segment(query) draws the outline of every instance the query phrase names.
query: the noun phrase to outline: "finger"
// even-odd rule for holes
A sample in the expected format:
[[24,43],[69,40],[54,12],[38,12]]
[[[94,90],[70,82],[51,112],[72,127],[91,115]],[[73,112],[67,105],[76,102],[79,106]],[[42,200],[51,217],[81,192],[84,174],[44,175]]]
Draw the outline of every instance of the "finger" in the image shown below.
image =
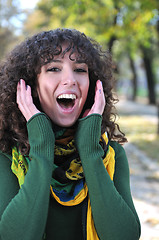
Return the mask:
[[98,114],[102,115],[105,107],[105,97],[103,88],[102,83],[99,79],[96,83],[95,94],[94,100],[94,104],[92,105],[91,109],[86,110],[83,116],[84,117],[94,113],[98,113]]
[[104,110],[105,104],[105,97],[103,89],[102,83],[99,79],[96,84],[95,97],[95,99],[93,107],[94,109],[92,110],[96,113],[98,113],[102,115]]
[[21,111],[25,108],[26,94],[26,87],[25,82],[22,78],[19,83],[17,85],[17,102],[18,106]]
[[28,84],[27,86],[25,82],[22,78],[20,81],[19,88],[20,88],[19,95],[19,100],[21,104],[22,104],[24,108],[26,108],[31,104],[33,103],[32,95],[31,94],[31,88]]
[[17,103],[19,103],[20,99],[20,83],[18,81],[17,87],[16,100]]
[[26,87],[26,104],[30,104],[34,102],[33,101],[31,90],[31,88],[28,84]]
[[22,100],[22,96],[21,85],[19,81],[17,85],[17,90],[16,99],[18,106],[20,110],[23,108]]
[[26,84],[24,80],[22,79],[20,79],[20,96],[22,103],[25,103],[26,99],[26,93],[27,89],[26,88]]
[[95,94],[96,92],[95,97],[102,97],[102,101],[103,99],[103,94],[104,94],[102,82],[99,80],[96,82],[96,89]]
[[99,79],[96,84],[95,99],[96,102],[96,98],[99,102],[100,100],[100,103],[105,102],[105,99],[104,92],[102,83]]

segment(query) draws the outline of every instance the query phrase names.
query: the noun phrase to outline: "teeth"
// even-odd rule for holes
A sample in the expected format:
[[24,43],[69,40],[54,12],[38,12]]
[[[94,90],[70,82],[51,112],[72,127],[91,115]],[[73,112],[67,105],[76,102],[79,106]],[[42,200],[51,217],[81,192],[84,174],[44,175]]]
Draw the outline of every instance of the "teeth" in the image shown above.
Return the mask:
[[58,96],[58,99],[73,99],[71,100],[76,99],[76,95],[74,94],[60,94],[62,95]]

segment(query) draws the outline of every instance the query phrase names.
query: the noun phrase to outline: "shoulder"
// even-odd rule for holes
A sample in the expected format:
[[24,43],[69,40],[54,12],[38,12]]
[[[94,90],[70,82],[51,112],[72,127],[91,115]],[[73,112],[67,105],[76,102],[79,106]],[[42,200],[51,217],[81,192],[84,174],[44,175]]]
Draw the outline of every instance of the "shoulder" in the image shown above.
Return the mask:
[[12,156],[6,153],[4,153],[0,151],[0,189],[1,189],[3,184],[5,187],[7,183],[8,185],[8,183],[12,185],[15,183],[17,186],[17,179],[13,173],[11,169],[12,160]]
[[114,179],[118,179],[118,182],[120,177],[120,180],[122,175],[122,179],[129,179],[129,165],[125,150],[124,151],[124,147],[117,142],[113,141],[111,141],[110,144],[110,146],[114,149],[115,153],[115,175]]
[[117,142],[115,141],[110,141],[110,146],[114,149],[115,153],[115,158],[126,157],[126,154],[123,146]]
[[1,201],[0,208],[0,215],[1,215],[13,197],[17,194],[19,190],[19,186],[18,181],[11,169],[11,163],[12,163],[11,159],[12,159],[11,155],[9,155],[0,151],[0,203]]
[[6,169],[10,168],[12,160],[12,156],[6,153],[3,153],[1,150],[0,152],[0,173],[2,170],[3,172],[5,168]]
[[111,141],[110,144],[110,146],[114,149],[115,153],[115,163],[116,169],[128,169],[129,167],[127,156],[125,150],[123,146],[117,142],[113,141]]
[[5,159],[11,162],[12,160],[12,156],[8,154],[3,152],[0,150],[0,160],[3,159]]

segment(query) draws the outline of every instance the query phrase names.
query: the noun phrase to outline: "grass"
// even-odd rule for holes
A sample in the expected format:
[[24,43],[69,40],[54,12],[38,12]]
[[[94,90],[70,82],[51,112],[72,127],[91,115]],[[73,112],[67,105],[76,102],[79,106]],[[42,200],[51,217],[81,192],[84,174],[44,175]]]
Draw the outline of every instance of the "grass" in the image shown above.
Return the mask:
[[159,137],[157,134],[157,124],[144,117],[138,116],[127,116],[121,115],[118,121],[119,124],[122,131],[125,133],[128,140],[128,142],[130,142],[137,146],[138,148],[144,152],[149,157],[155,159],[159,162]]

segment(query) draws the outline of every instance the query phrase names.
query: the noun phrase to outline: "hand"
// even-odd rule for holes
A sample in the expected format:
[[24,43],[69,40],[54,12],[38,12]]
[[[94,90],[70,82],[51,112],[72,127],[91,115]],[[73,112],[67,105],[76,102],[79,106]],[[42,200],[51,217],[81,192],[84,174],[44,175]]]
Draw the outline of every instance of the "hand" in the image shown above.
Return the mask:
[[24,80],[22,78],[19,83],[18,81],[17,88],[17,101],[18,107],[22,113],[26,120],[27,121],[34,115],[40,112],[36,107],[33,102],[33,101],[31,93],[31,87],[27,85],[27,87]]
[[91,114],[96,113],[102,115],[105,107],[105,97],[103,89],[102,83],[99,79],[96,83],[95,94],[94,103],[91,109],[88,109],[84,112],[83,117],[89,116]]

